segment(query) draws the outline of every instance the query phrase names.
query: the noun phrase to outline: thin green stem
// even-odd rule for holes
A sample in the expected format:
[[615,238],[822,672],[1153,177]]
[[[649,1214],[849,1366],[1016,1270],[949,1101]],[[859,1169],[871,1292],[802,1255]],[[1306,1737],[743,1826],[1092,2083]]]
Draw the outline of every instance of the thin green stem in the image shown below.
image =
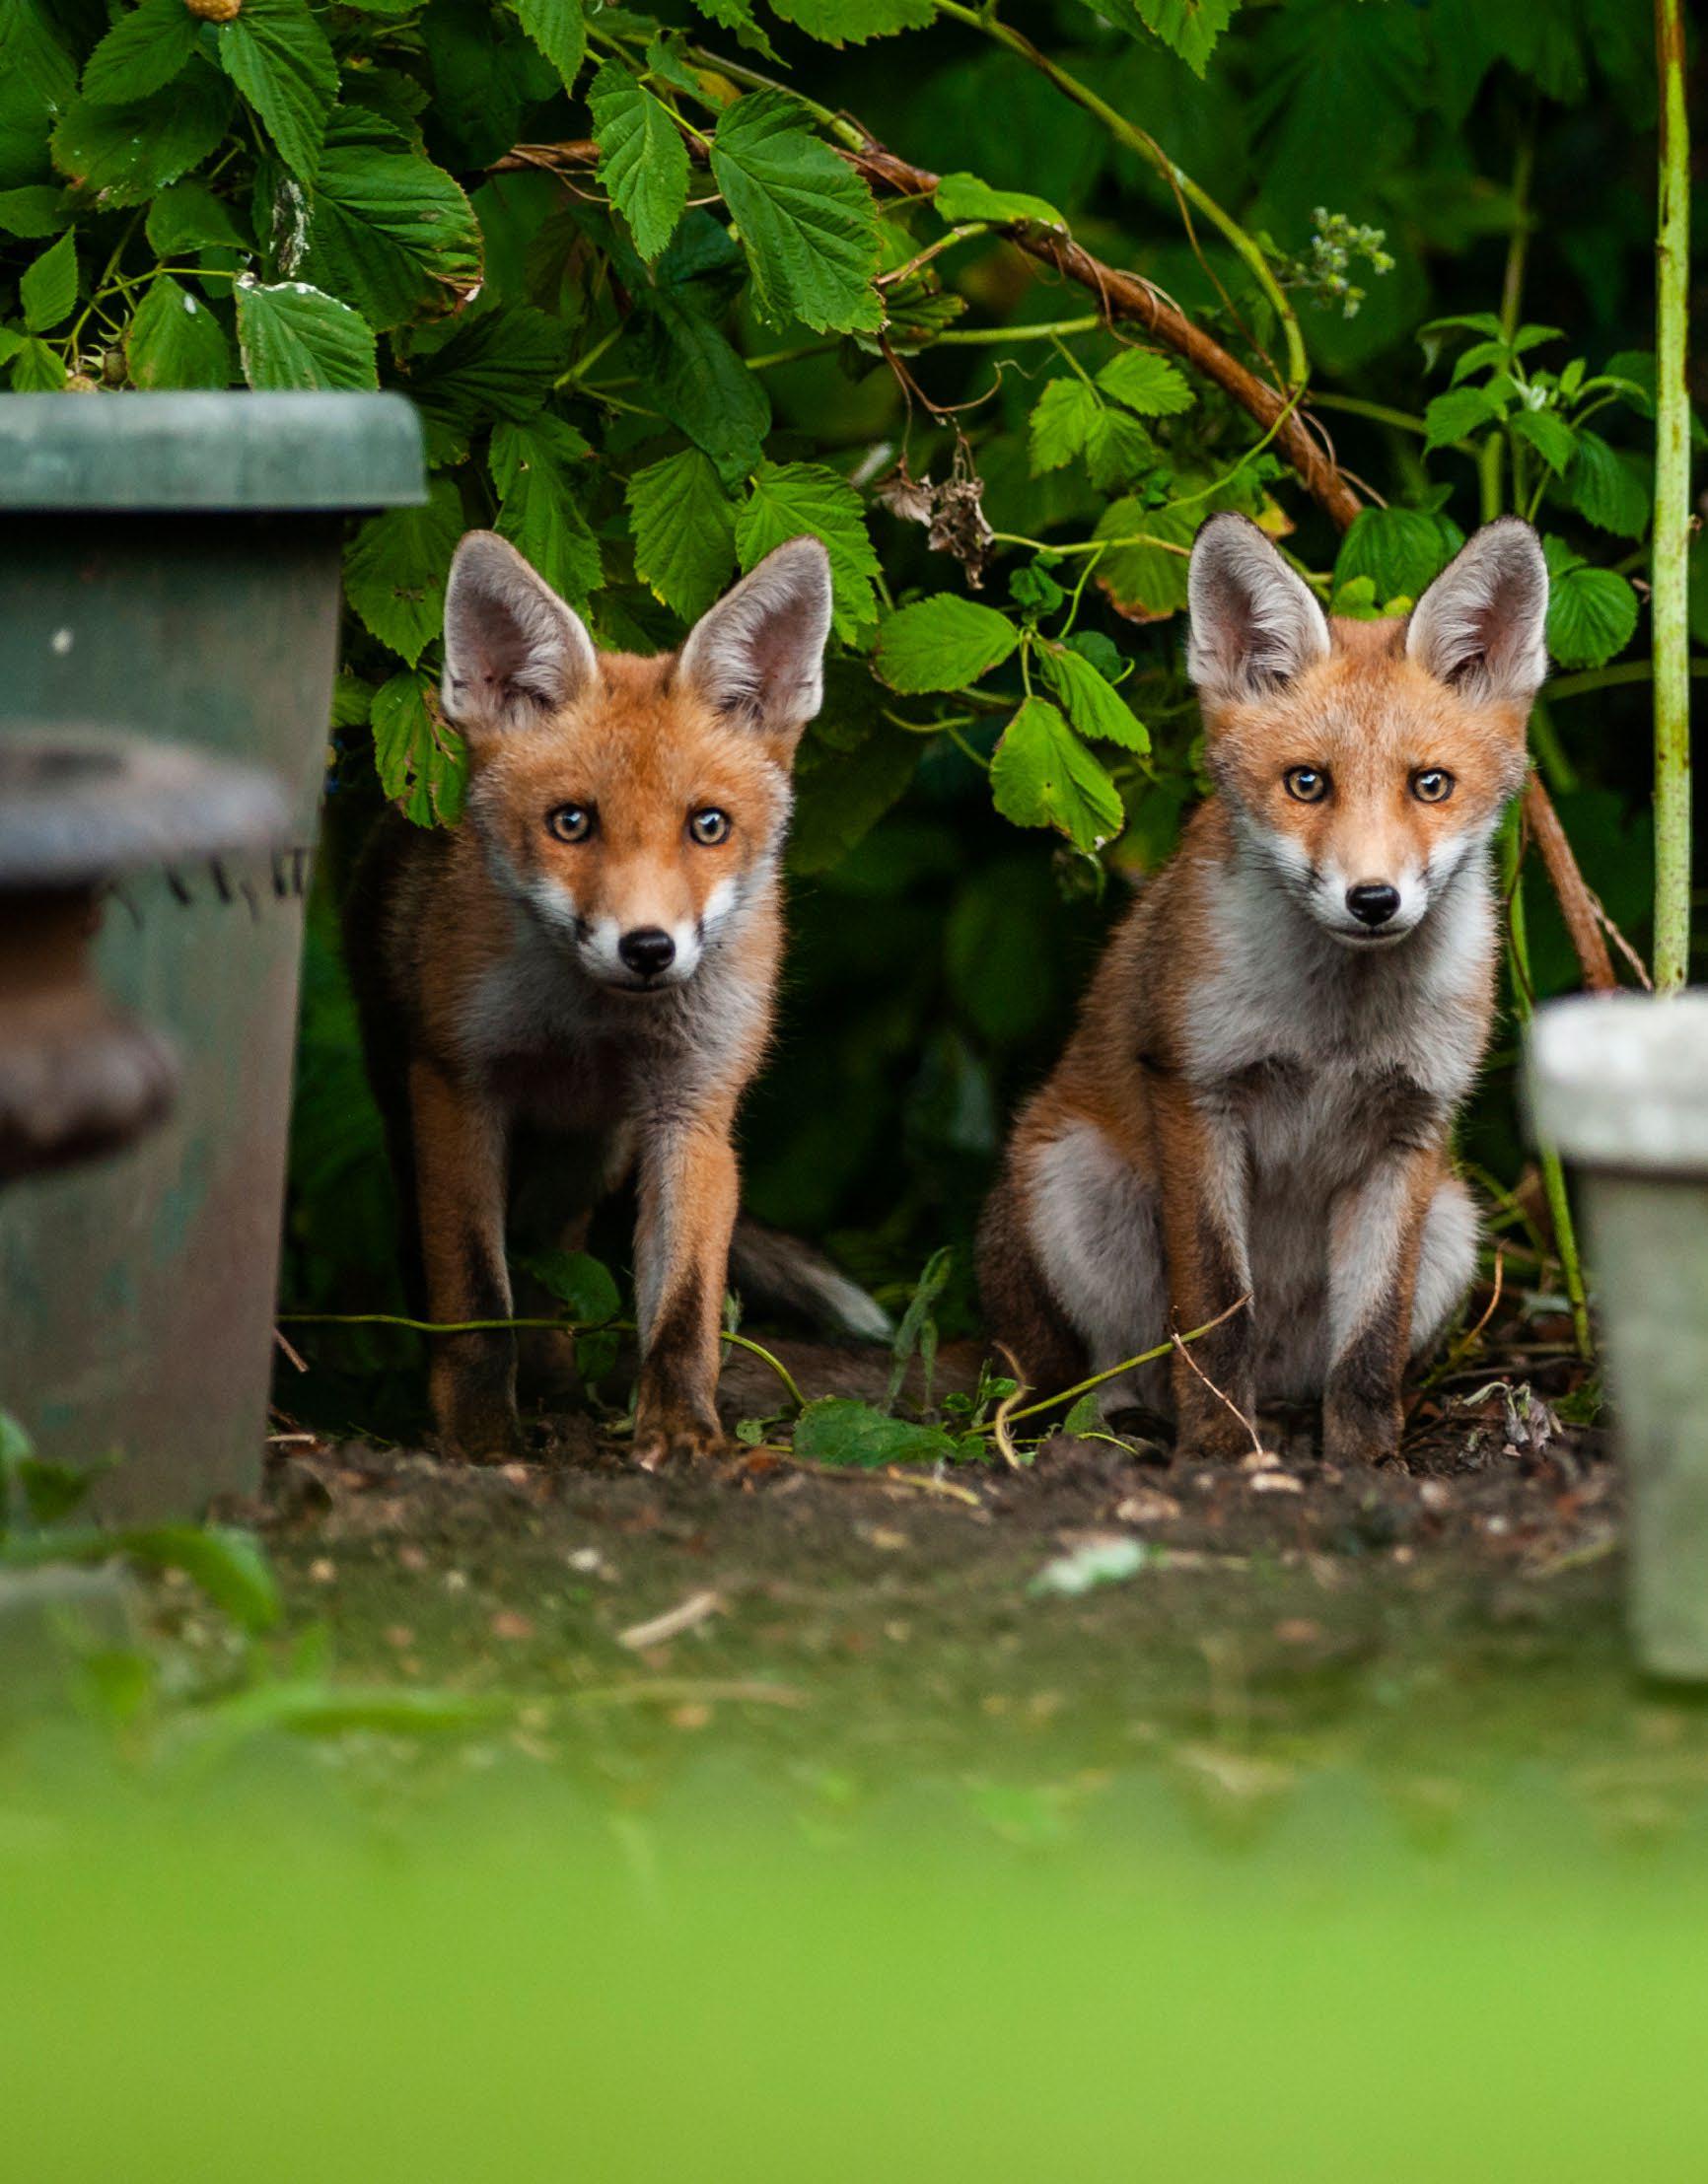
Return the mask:
[[1164,151],[1156,139],[1016,31],[989,12],[961,4],[961,0],[938,0],[938,13],[953,18],[1008,48],[1040,72],[1064,95],[1101,122],[1110,135],[1153,167],[1179,196],[1216,228],[1249,271],[1281,325],[1287,358],[1286,376],[1289,387],[1303,387],[1309,380],[1309,362],[1298,317],[1261,247],[1239,223]]
[[[1622,663],[1556,677],[1544,686],[1542,696],[1551,701],[1616,686],[1643,683],[1653,679],[1656,666],[1652,660]],[[1689,676],[1708,676],[1708,658],[1698,657],[1686,661],[1686,670]]]
[[[1569,1303],[1578,1354],[1588,1362],[1594,1356],[1585,1283],[1562,1163],[1555,1148],[1538,1144],[1537,1157]],[[1533,991],[1528,947],[1528,934],[1522,881],[1522,838],[1517,805],[1509,812],[1502,832],[1502,861],[1508,899],[1509,947],[1514,1015],[1520,1023],[1528,1025],[1533,1014]]]
[[1657,234],[1657,392],[1652,612],[1656,839],[1654,983],[1657,994],[1678,990],[1686,983],[1689,954],[1691,849],[1687,556],[1690,529],[1689,402],[1687,387],[1690,178],[1683,0],[1656,0],[1655,15],[1660,102],[1659,212]]
[[1427,422],[1423,417],[1359,397],[1314,391],[1311,397],[1311,406],[1362,417],[1419,437],[1426,437],[1428,432]]
[[1048,542],[1025,535],[994,531],[989,535],[993,541],[1017,546],[1062,558],[1086,554],[1099,554],[1115,547],[1148,546],[1185,558],[1190,558],[1191,546],[1146,533],[1124,534],[1120,536],[1065,543]]
[[[400,1314],[368,1312],[364,1313],[291,1313],[277,1315],[280,1325],[390,1326],[427,1334],[451,1334],[489,1331],[540,1330],[571,1334],[590,1332],[634,1334],[639,1331],[634,1321],[607,1320],[584,1329],[566,1317],[533,1316],[484,1318],[454,1322],[431,1321]],[[799,1410],[806,1408],[806,1399],[790,1372],[773,1353],[751,1338],[729,1330],[720,1330],[719,1340],[756,1356],[772,1370]]]
[[933,348],[948,345],[1002,345],[1012,341],[1050,340],[1106,329],[1107,321],[1098,313],[1053,321],[991,327],[952,328],[935,335],[931,344]]
[[[1140,1367],[1172,1355],[1175,1344],[1171,1340],[1152,1348],[1027,1406],[1002,1414],[1001,1423],[1007,1427],[1073,1400],[1103,1384]],[[1250,1302],[1244,1297],[1238,1304],[1178,1338],[1182,1344],[1193,1344]],[[971,1430],[975,1436],[994,1436],[998,1422],[994,1420]]]

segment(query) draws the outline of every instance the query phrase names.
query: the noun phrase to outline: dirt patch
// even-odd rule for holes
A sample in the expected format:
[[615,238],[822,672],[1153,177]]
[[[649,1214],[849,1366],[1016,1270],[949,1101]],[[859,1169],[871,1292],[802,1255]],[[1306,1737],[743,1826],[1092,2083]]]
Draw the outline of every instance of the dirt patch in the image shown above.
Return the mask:
[[[1264,1421],[1265,1457],[1216,1467],[1057,1434],[1024,1469],[992,1462],[878,1472],[807,1470],[772,1445],[648,1477],[633,1468],[621,1440],[573,1415],[541,1425],[539,1460],[484,1471],[364,1443],[276,1442],[258,1520],[280,1567],[294,1622],[329,1622],[337,1675],[516,1695],[525,1705],[524,1739],[628,1793],[710,1736],[781,1767],[856,1784],[943,1767],[973,1780],[1083,1781],[1143,1757],[1251,1785],[1288,1770],[1351,1763],[1433,1781],[1548,1756],[1619,1772],[1664,1716],[1690,1768],[1708,1767],[1708,1730],[1688,1707],[1633,1695],[1619,1611],[1620,1485],[1601,1431],[1573,1426],[1485,1374],[1480,1385],[1421,1401],[1403,1464],[1352,1472],[1320,1462],[1307,1420]],[[778,1353],[808,1393],[878,1393],[883,1361],[785,1342]],[[753,1359],[726,1374],[724,1407],[731,1421],[775,1407],[774,1378]],[[1106,1579],[1075,1596],[1038,1585],[1046,1567],[1091,1547]],[[964,1383],[975,1360],[948,1355],[939,1387]]]

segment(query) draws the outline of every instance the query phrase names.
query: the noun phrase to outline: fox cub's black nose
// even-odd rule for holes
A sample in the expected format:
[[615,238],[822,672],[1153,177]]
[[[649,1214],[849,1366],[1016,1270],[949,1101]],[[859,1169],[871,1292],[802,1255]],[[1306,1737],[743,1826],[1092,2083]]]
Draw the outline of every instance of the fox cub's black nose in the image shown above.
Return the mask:
[[1346,904],[1354,918],[1372,929],[1379,928],[1391,918],[1399,906],[1400,898],[1398,889],[1388,883],[1362,882],[1349,887],[1346,896]]
[[641,928],[623,935],[618,942],[617,952],[625,966],[639,976],[652,976],[669,967],[675,957],[676,946],[670,934],[660,928]]

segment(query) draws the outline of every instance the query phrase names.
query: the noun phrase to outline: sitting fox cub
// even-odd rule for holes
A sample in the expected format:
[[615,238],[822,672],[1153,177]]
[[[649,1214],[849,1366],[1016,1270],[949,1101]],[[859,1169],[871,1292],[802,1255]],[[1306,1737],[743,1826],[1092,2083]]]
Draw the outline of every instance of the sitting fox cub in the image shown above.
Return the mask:
[[[696,624],[678,655],[649,659],[597,652],[580,618],[495,534],[473,532],[458,548],[447,592],[444,710],[468,739],[470,776],[465,822],[453,833],[426,833],[388,813],[364,854],[346,915],[347,950],[405,1211],[414,1211],[429,1317],[447,1323],[512,1316],[504,1238],[513,1144],[542,1132],[551,1162],[584,1178],[583,1204],[638,1169],[637,1297],[642,1348],[634,1447],[643,1465],[715,1446],[719,1328],[737,1208],[735,1110],[766,1045],[782,939],[778,881],[797,740],[818,709],[831,603],[827,555],[809,537],[781,544]],[[429,1383],[437,1426],[455,1451],[482,1459],[520,1453],[515,1342],[508,1330],[436,1337]],[[777,1237],[746,1236],[751,1280],[863,1333],[883,1334],[884,1314],[853,1285]]]
[[[1485,1050],[1494,1001],[1498,923],[1488,868],[1490,836],[1524,774],[1528,710],[1545,671],[1546,566],[1532,530],[1517,519],[1487,525],[1428,589],[1407,620],[1332,622],[1261,532],[1243,518],[1220,515],[1199,530],[1189,568],[1189,670],[1200,693],[1213,794],[1111,941],[1061,1064],[1018,1119],[981,1233],[981,1282],[989,1320],[1035,1387],[1058,1387],[1213,1320],[1248,1293],[1250,1300],[1190,1351],[1225,1404],[1177,1352],[1171,1371],[1179,1446],[1207,1456],[1238,1456],[1259,1399],[1322,1395],[1325,1458],[1375,1461],[1397,1451],[1405,1364],[1435,1344],[1474,1274],[1476,1214],[1448,1161],[1448,1135]],[[1166,1408],[1169,1368],[1116,1380],[1104,1404]]]

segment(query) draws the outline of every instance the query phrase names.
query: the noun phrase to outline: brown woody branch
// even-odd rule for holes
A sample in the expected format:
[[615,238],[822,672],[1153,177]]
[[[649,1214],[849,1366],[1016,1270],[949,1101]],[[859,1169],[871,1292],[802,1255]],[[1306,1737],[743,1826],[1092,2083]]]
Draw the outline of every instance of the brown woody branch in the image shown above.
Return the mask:
[[[1253,374],[1143,277],[1110,266],[1087,251],[1060,229],[1021,221],[999,230],[1013,246],[1092,292],[1108,319],[1134,322],[1226,391],[1262,429],[1321,509],[1343,532],[1365,505],[1293,402]],[[1561,910],[1587,988],[1604,991],[1617,985],[1596,903],[1545,786],[1532,770],[1524,793],[1524,814]],[[941,177],[907,162],[868,135],[859,150],[837,149],[876,188],[890,195],[929,196]],[[519,146],[494,165],[494,172],[530,169],[552,172],[595,165],[599,151],[589,140]]]

